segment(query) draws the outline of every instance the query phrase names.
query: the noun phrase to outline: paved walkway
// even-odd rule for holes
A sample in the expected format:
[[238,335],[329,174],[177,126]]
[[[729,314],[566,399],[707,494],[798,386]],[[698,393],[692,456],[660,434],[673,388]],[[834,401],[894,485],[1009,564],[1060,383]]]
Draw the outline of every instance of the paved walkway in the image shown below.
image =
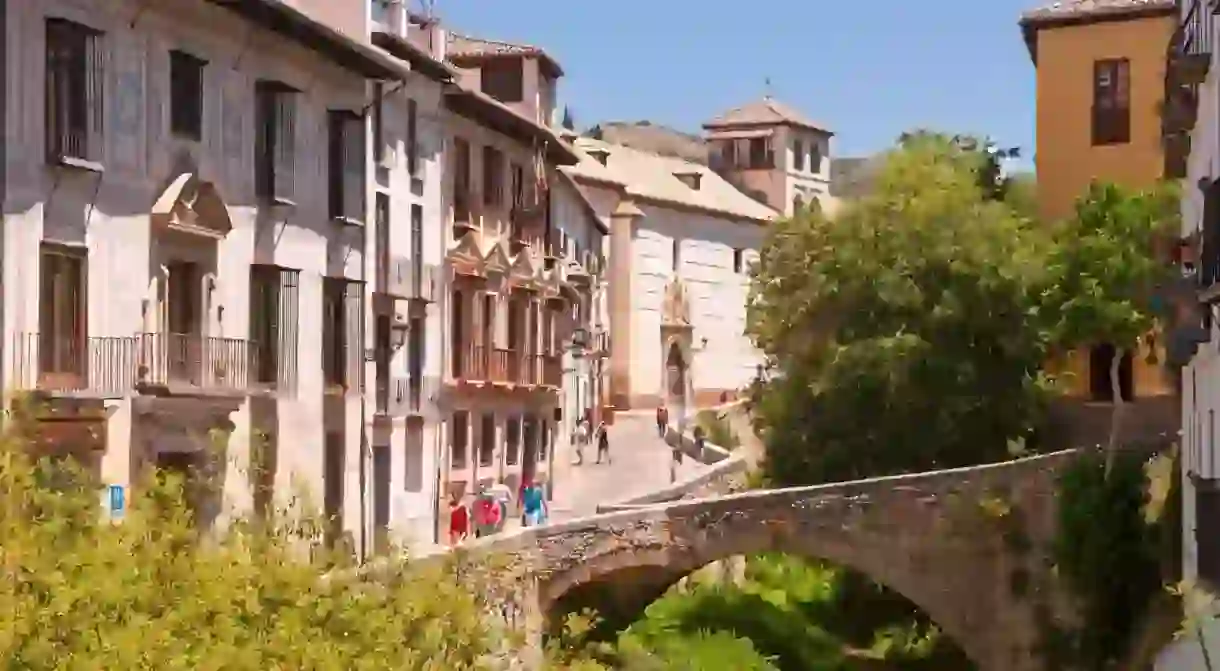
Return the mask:
[[[609,427],[611,462],[596,464],[596,445],[586,446],[583,465],[572,465],[565,482],[559,482],[551,508],[552,522],[594,514],[599,504],[613,503],[667,486],[670,482],[671,449],[657,434],[654,415],[650,411],[646,414],[619,414],[613,426]],[[685,458],[676,475],[679,480],[698,471],[702,466],[691,458]]]

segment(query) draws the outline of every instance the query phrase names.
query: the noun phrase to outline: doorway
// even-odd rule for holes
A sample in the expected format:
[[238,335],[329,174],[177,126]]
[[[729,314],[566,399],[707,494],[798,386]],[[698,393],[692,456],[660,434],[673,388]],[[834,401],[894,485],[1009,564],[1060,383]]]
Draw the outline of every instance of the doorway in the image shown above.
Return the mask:
[[675,342],[670,345],[666,359],[666,384],[668,399],[668,405],[685,408],[686,402],[687,378],[687,366],[679,344]]

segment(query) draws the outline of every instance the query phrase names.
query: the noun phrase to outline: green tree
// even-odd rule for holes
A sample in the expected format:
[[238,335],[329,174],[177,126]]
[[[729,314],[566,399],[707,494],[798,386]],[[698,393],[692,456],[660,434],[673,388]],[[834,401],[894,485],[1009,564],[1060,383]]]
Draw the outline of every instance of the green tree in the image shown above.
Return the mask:
[[757,406],[770,477],[778,484],[799,484],[974,463],[1006,457],[1008,443],[1033,438],[1042,402],[1040,369],[1047,351],[1047,336],[1038,318],[1039,294],[1045,283],[1045,255],[1051,238],[997,198],[982,175],[989,156],[958,137],[926,133],[909,135],[887,157],[872,195],[847,203],[832,219],[809,211],[772,225],[755,270],[748,307],[749,331],[776,371],[776,380],[765,387]]
[[1146,191],[1130,191],[1111,184],[1094,184],[1077,203],[1074,215],[1056,226],[1057,241],[1049,258],[1052,284],[1047,292],[1046,314],[1054,318],[1052,326],[1056,345],[1065,351],[1107,342],[1115,348],[1108,372],[1114,406],[1107,450],[1111,455],[1117,443],[1125,404],[1120,390],[1120,365],[1124,356],[1137,350],[1141,340],[1153,333],[1158,319],[1156,292],[1176,271],[1163,256],[1166,241],[1174,237],[1181,226],[1176,189],[1168,183]]

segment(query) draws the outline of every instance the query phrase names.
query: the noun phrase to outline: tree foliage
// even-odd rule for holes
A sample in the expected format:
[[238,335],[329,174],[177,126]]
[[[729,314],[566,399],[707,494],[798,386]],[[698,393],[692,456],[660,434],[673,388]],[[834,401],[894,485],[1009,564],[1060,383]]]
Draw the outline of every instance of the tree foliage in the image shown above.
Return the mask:
[[748,309],[750,334],[776,367],[777,378],[761,396],[758,414],[768,450],[768,471],[777,482],[796,484],[966,464],[1004,457],[1011,441],[1031,438],[1041,401],[1040,368],[1047,351],[1047,336],[1038,318],[1039,296],[1047,281],[1045,257],[1049,236],[996,198],[985,167],[992,156],[958,137],[919,132],[908,136],[886,159],[873,194],[846,204],[832,219],[811,211],[773,224],[755,270]]

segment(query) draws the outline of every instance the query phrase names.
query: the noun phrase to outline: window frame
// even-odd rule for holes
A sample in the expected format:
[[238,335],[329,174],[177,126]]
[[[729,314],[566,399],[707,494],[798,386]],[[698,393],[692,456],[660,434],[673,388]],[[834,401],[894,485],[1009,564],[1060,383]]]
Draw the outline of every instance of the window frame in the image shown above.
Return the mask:
[[367,215],[365,166],[367,161],[365,139],[364,117],[359,113],[349,110],[328,110],[327,115],[328,159],[327,174],[329,211],[332,219],[354,225],[363,225]]
[[257,80],[255,84],[255,127],[256,131],[255,162],[255,182],[256,194],[274,204],[295,205],[295,175],[297,146],[298,98],[299,91],[281,82],[273,80]]
[[105,82],[107,71],[107,56],[104,32],[81,23],[60,17],[47,17],[44,26],[45,92],[44,113],[46,156],[49,163],[100,170],[105,140]]
[[1125,58],[1094,60],[1093,68],[1091,118],[1091,140],[1093,146],[1105,146],[1129,144],[1131,140],[1131,105],[1130,60]]
[[181,49],[169,50],[170,72],[169,90],[170,94],[170,132],[174,137],[198,142],[202,141],[204,129],[204,108],[205,70],[209,62]]

